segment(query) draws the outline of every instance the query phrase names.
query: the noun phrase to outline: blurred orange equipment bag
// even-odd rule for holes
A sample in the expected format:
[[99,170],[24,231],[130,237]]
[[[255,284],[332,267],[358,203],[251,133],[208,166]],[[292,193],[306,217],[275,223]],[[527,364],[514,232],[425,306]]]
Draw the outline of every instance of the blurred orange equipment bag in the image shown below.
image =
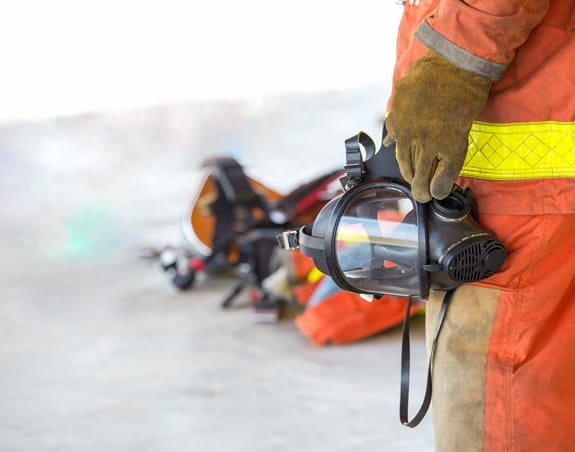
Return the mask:
[[[368,337],[402,323],[404,318],[407,304],[407,298],[392,296],[384,296],[371,302],[366,301],[359,295],[341,290],[337,290],[312,307],[308,307],[305,312],[296,319],[296,324],[299,330],[316,345],[321,346],[329,344],[342,345],[354,342]],[[308,300],[318,283],[305,283],[294,290],[297,299],[302,303]],[[414,304],[410,312],[412,316],[423,309],[423,304]]]

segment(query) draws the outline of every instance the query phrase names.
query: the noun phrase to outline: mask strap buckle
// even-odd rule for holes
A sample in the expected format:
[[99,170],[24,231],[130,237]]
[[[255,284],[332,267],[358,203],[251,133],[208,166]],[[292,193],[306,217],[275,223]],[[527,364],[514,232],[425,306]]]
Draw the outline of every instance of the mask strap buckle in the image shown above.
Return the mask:
[[300,244],[299,243],[299,230],[287,230],[275,236],[278,245],[280,249],[287,250],[294,250],[299,249]]

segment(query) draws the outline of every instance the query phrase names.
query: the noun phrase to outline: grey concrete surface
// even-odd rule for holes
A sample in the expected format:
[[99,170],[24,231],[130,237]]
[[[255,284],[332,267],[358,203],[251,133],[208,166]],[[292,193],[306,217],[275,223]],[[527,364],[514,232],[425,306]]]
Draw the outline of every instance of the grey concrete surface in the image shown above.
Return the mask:
[[[383,85],[347,92],[334,92],[233,104],[171,106],[132,112],[87,115],[41,122],[0,125],[0,452],[71,451],[191,451],[195,452],[334,451],[433,451],[430,418],[414,431],[401,426],[398,419],[400,332],[397,328],[365,341],[345,347],[316,348],[297,332],[292,320],[296,312],[276,325],[255,325],[245,300],[232,310],[222,313],[218,303],[233,283],[231,279],[206,280],[190,293],[178,293],[158,268],[136,259],[141,246],[180,242],[179,215],[197,181],[197,162],[228,145],[240,153],[244,163],[270,185],[284,190],[343,160],[343,139],[362,128],[374,134],[386,95]],[[422,319],[414,323],[412,348],[413,411],[423,395],[426,365]]]
[[[158,269],[130,259],[118,258],[97,264],[53,265],[40,271],[31,265],[27,273],[10,274],[10,284],[3,286],[0,320],[0,451],[232,451],[432,451],[429,419],[414,431],[399,425],[398,414],[400,332],[397,328],[364,342],[344,347],[314,348],[298,333],[289,317],[276,325],[253,324],[252,313],[245,300],[229,311],[221,312],[219,302],[233,280],[206,280],[190,293],[177,293]],[[425,369],[422,319],[417,319],[413,330],[413,354],[414,402],[421,400]]]

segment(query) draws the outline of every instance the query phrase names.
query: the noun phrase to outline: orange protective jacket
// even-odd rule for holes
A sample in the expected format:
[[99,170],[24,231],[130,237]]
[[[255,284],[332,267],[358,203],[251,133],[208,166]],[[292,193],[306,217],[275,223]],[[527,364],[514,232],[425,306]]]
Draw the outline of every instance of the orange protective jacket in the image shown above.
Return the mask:
[[572,35],[575,30],[575,3],[571,0],[409,0],[406,4],[397,40],[397,60],[394,76],[395,80],[405,76],[412,62],[421,56],[430,48],[458,66],[471,72],[498,82],[493,87],[489,102],[477,120],[498,123],[541,121],[573,121],[575,114],[575,105],[572,100],[575,89],[575,79],[572,74],[575,69],[575,42]]
[[[509,451],[575,450],[575,242],[575,0],[408,0],[404,5],[404,15],[399,29],[394,82],[405,76],[412,62],[431,49],[459,67],[494,81],[488,102],[472,127],[467,158],[458,183],[470,187],[479,207],[479,221],[494,232],[507,246],[508,258],[502,271],[480,284],[500,293],[492,322],[485,325],[489,339],[485,360],[485,387],[481,402],[468,409],[481,410],[483,443],[469,450]],[[472,338],[454,330],[453,337],[463,344]]]

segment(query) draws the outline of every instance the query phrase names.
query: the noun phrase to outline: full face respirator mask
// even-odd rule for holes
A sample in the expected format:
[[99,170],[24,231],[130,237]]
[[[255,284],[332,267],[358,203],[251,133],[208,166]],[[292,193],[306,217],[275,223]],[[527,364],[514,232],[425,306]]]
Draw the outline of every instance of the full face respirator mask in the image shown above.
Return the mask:
[[323,273],[332,277],[336,284],[344,290],[373,296],[390,295],[428,299],[429,289],[450,290],[464,283],[477,282],[490,276],[500,269],[505,259],[505,247],[494,235],[479,225],[473,217],[473,204],[470,191],[457,187],[444,199],[422,204],[413,199],[409,185],[402,179],[393,148],[381,147],[376,153],[374,141],[367,135],[362,132],[346,140],[346,176],[343,181],[345,192],[332,200],[320,211],[313,223],[298,230],[285,232],[277,238],[282,248],[299,249],[305,255],[312,258],[316,267]]
[[[346,140],[346,176],[341,180],[345,191],[325,205],[311,225],[283,233],[277,237],[280,247],[286,249],[299,249],[305,255],[312,258],[315,265],[321,272],[331,277],[341,289],[361,294],[368,299],[388,295],[407,297],[408,301],[403,326],[401,369],[400,422],[409,427],[414,427],[420,423],[429,408],[432,390],[431,371],[438,337],[455,289],[461,284],[477,282],[491,276],[501,268],[506,256],[505,247],[493,234],[478,224],[473,216],[475,210],[470,191],[456,186],[445,199],[422,204],[413,198],[409,185],[401,176],[393,147],[381,147],[377,152],[373,141],[366,133],[361,132]],[[445,291],[430,349],[426,391],[422,405],[411,421],[408,417],[409,381],[409,323],[411,304],[414,299],[426,300],[431,289]]]

